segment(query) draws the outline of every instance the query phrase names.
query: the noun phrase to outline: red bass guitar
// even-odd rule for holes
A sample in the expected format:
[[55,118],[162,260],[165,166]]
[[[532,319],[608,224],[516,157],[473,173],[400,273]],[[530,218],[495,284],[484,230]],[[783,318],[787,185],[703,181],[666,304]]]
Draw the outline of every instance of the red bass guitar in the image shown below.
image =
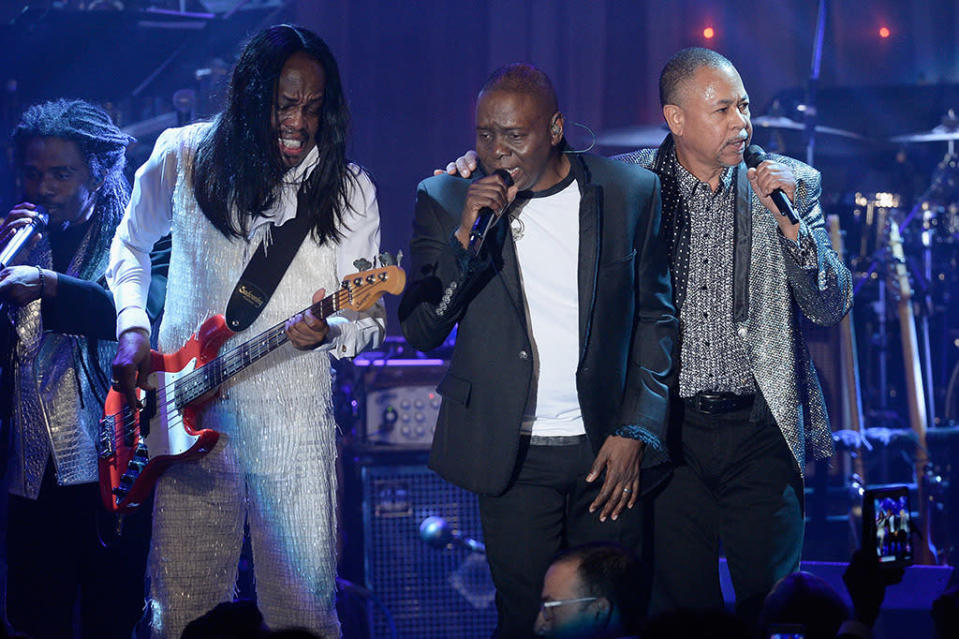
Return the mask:
[[[216,315],[206,320],[181,349],[173,353],[151,352],[153,373],[149,377],[156,391],[139,391],[142,409],[138,411],[127,405],[125,395],[111,388],[106,399],[97,442],[101,499],[108,510],[121,513],[133,511],[148,497],[157,479],[171,464],[201,457],[211,450],[218,440],[220,434],[214,430],[196,428],[198,410],[215,397],[219,386],[288,341],[282,322],[219,356],[220,347],[235,334],[227,327],[224,315]],[[367,310],[385,293],[400,294],[405,286],[405,272],[397,266],[387,266],[350,275],[343,280],[340,289],[308,308],[314,315],[322,319],[344,309]]]

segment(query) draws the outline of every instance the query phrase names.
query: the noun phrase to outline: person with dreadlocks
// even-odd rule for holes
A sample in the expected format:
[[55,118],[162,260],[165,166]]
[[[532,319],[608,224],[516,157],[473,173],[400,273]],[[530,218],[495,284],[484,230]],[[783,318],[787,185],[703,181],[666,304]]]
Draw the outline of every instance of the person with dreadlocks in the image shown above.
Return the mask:
[[[12,626],[38,639],[73,637],[75,605],[79,598],[82,636],[128,638],[142,613],[142,595],[149,531],[149,513],[133,516],[124,523],[124,535],[111,539],[114,525],[100,505],[97,481],[96,429],[109,383],[107,373],[115,347],[115,312],[111,294],[103,285],[110,241],[129,197],[130,186],[123,174],[126,147],[134,140],[120,131],[102,109],[80,100],[59,100],[35,105],[25,112],[12,137],[24,201],[14,206],[0,223],[0,247],[44,208],[49,214],[48,231],[17,257],[17,263],[0,271],[0,301],[4,306],[0,339],[4,429],[2,458],[9,488],[7,613]],[[161,258],[154,275],[148,315],[155,316],[163,295],[164,273]]]
[[[379,253],[379,214],[371,178],[345,158],[348,111],[335,58],[318,35],[293,25],[267,27],[248,41],[234,69],[225,110],[209,122],[163,132],[146,164],[137,173],[132,198],[112,245],[108,278],[117,295],[119,349],[113,368],[116,388],[130,396],[149,382],[148,325],[145,316],[147,253],[154,240],[173,229],[168,295],[158,337],[160,351],[177,351],[207,316],[224,312],[237,281],[257,247],[286,223],[308,221],[310,229],[268,302],[244,335],[253,336],[279,323],[355,270],[352,261]],[[173,465],[159,480],[155,494],[153,538],[149,563],[153,631],[159,637],[178,637],[188,622],[233,597],[245,522],[250,532],[258,603],[269,627],[300,625],[329,638],[340,635],[335,610],[335,424],[331,408],[330,356],[349,357],[380,343],[386,326],[381,304],[366,312],[346,312],[324,321],[307,312],[286,323],[293,349],[286,344],[221,387],[220,397],[203,407],[199,425],[221,432],[218,444],[203,459]]]

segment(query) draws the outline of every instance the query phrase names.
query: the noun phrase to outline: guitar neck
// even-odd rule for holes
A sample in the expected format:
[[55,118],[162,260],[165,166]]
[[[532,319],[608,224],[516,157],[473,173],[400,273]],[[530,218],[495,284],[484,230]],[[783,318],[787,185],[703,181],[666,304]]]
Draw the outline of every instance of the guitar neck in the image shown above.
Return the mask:
[[[288,341],[285,330],[286,320],[269,329],[177,379],[175,383],[175,401],[178,406],[183,407],[214,391],[222,384]],[[310,311],[316,318],[325,319],[335,313],[345,309],[363,311],[370,309],[384,293],[400,294],[405,286],[405,272],[396,265],[390,265],[349,275],[341,281],[341,286],[333,293],[301,312]]]
[[[178,405],[184,406],[215,390],[222,384],[289,341],[285,328],[288,320],[284,320],[247,341],[220,355],[203,366],[177,380],[176,396]],[[343,300],[343,291],[339,290],[300,312],[304,313],[308,310],[319,319],[324,319],[340,310]]]
[[[843,384],[844,416],[848,417],[847,427],[861,436],[852,459],[854,470],[863,486],[866,482],[866,477],[862,443],[864,420],[858,358],[853,317],[854,310],[852,308],[839,324],[839,335]],[[844,245],[839,217],[831,214],[827,219],[832,246],[841,259],[845,259]]]

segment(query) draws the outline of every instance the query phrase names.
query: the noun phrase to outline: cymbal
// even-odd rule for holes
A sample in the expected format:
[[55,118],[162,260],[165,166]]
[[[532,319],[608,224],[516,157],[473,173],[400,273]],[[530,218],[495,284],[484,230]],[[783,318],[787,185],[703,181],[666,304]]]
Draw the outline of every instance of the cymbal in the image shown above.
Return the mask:
[[662,142],[669,131],[665,124],[660,125],[642,125],[610,129],[597,135],[595,144],[610,147],[647,148],[658,147]]
[[[659,146],[669,131],[666,125],[641,125],[611,129],[598,134],[596,138],[596,144],[611,147],[650,148]],[[794,131],[801,131],[805,130],[805,124],[781,116],[759,116],[751,120],[754,128],[762,129]],[[832,135],[857,140],[864,139],[858,134],[818,124],[815,129],[818,134]]]
[[959,128],[947,128],[941,124],[930,131],[902,135],[889,138],[894,142],[914,143],[933,142],[948,141],[959,140]]
[[[804,123],[795,121],[783,116],[772,116],[771,115],[752,117],[751,122],[754,128],[777,129],[796,131],[803,131],[806,127]],[[851,132],[831,127],[815,125],[815,133],[820,134],[832,135],[854,139],[862,139],[861,135]]]

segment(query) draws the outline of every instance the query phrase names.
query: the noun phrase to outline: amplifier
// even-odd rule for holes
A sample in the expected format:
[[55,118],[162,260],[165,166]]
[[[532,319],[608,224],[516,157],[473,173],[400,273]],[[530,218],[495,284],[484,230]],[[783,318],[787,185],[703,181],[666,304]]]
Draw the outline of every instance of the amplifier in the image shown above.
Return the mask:
[[428,448],[431,443],[442,398],[436,392],[436,387],[448,368],[448,362],[440,359],[358,359],[354,363],[362,372],[363,387],[365,391],[365,418],[360,421],[363,426],[360,439],[365,444],[410,446]]
[[[441,517],[454,530],[466,537],[482,539],[482,532],[476,496],[443,480],[425,466],[426,451],[384,450],[380,447],[356,446],[345,451],[346,491],[345,534],[350,547],[345,554],[352,559],[352,580],[361,579],[376,599],[368,604],[366,625],[371,638],[442,639],[471,639],[490,636],[496,624],[495,591],[484,554],[470,552],[462,547],[433,548],[421,538],[420,525],[427,517]],[[353,543],[361,539],[361,550]],[[383,615],[383,607],[389,611],[389,616]]]

